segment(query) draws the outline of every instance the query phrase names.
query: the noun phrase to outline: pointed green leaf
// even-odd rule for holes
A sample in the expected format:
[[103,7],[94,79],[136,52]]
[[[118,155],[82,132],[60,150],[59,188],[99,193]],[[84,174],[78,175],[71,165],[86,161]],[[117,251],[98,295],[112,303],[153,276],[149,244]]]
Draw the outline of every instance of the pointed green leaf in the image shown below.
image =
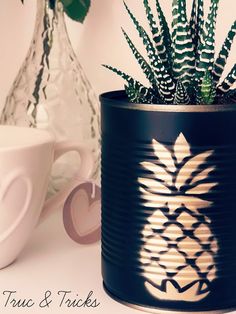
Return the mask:
[[202,105],[203,103],[201,92],[201,86],[200,88],[199,86],[195,88],[195,101],[196,105]]
[[124,3],[127,11],[135,26],[139,34],[139,35],[142,40],[146,50],[157,81],[158,90],[163,103],[171,104],[173,102],[175,89],[175,84],[172,78],[161,61],[151,40],[147,33],[139,23],[132,13],[129,9],[127,5]]
[[218,88],[219,91],[224,93],[228,92],[233,85],[236,81],[236,64],[235,64],[230,72],[222,83]]
[[147,17],[150,27],[154,43],[155,43],[155,47],[159,56],[164,66],[168,69],[170,68],[166,46],[164,44],[163,38],[158,27],[151,9],[149,5],[149,4],[148,0],[143,0],[143,2],[146,12]]
[[198,83],[194,80],[194,77],[191,81],[191,83],[188,88],[185,88],[187,92],[190,99],[190,103],[193,104],[197,104],[197,102],[196,98],[199,92],[199,87]]
[[191,12],[190,25],[190,29],[194,46],[194,48],[195,56],[196,56],[198,52],[198,48],[200,45],[202,41],[203,32],[204,26],[204,4],[203,0],[193,0],[192,13]]
[[145,59],[139,52],[135,46],[134,45],[130,38],[124,30],[122,28],[123,33],[128,44],[132,52],[139,64],[145,75],[153,87],[154,88],[158,87],[157,86],[157,81],[155,77],[155,75],[151,67]]
[[206,72],[207,71],[212,72],[213,68],[215,52],[215,37],[216,21],[218,10],[218,6],[219,0],[211,0],[211,6],[209,14],[206,22],[205,25],[202,43],[200,44],[199,51],[199,59],[197,60],[196,75],[196,79],[200,82],[201,82]]
[[137,81],[129,75],[114,67],[107,65],[103,64],[103,68],[104,67],[110,70],[115,73],[126,81],[128,82],[126,83],[131,83],[132,85],[136,85],[137,82],[139,84],[137,85],[143,86],[142,84]]
[[[177,0],[173,0],[172,5],[172,50],[174,54],[175,43],[176,41],[176,36],[177,32],[179,17],[179,1]],[[173,56],[174,58],[174,55]]]
[[212,76],[209,71],[206,71],[205,75],[202,81],[200,92],[201,94],[201,100],[202,104],[208,105],[212,104],[215,100],[216,94],[216,88]]
[[174,104],[181,105],[186,105],[190,104],[190,98],[184,86],[181,81],[180,79],[177,83],[176,91],[175,95]]
[[156,0],[156,6],[159,20],[161,35],[163,39],[164,43],[166,47],[167,52],[168,62],[171,68],[172,68],[172,42],[169,27],[166,19],[162,9],[160,5],[159,0]]
[[227,60],[229,56],[230,51],[236,34],[236,21],[235,21],[232,26],[223,45],[221,49],[218,57],[214,65],[213,72],[213,77],[215,81],[216,84],[218,84],[225,68]]
[[217,101],[217,103],[225,105],[226,104],[236,104],[236,89],[232,89],[225,93],[222,93],[218,94]]
[[153,91],[152,89],[141,86],[140,86],[129,84],[130,85],[125,85],[125,90],[130,102],[135,103],[155,104],[159,104],[160,102],[159,98],[155,95],[154,96]]
[[194,73],[195,64],[194,49],[193,43],[187,18],[186,9],[186,0],[173,0],[173,26],[174,38],[173,45],[174,49],[173,70],[174,76],[176,80],[180,79],[185,87],[187,87],[190,85],[192,77]]
[[133,78],[129,75],[113,67],[106,65],[102,65],[106,68],[110,70],[115,73],[122,78],[129,84],[125,85],[125,89],[130,102],[135,103],[152,103],[154,102],[159,103],[159,99],[157,95],[156,96],[152,89],[148,88],[147,88],[142,84]]

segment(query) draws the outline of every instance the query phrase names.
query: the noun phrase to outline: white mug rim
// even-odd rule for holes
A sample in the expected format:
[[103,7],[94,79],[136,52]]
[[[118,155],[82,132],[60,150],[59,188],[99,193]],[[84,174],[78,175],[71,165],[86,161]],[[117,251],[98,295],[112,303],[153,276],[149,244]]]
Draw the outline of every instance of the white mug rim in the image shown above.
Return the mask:
[[[20,150],[30,148],[37,147],[42,145],[51,143],[55,143],[55,136],[50,132],[46,130],[33,128],[16,126],[8,125],[0,125],[0,152]],[[24,137],[21,142],[20,136],[27,135],[27,139]],[[14,135],[17,137],[13,138],[13,136]]]

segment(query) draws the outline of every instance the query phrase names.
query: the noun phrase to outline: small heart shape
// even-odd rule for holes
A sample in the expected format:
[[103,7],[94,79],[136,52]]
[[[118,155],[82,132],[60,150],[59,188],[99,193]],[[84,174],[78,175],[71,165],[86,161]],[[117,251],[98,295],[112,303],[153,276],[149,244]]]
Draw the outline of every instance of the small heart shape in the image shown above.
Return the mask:
[[28,209],[32,194],[32,186],[29,178],[24,175],[21,171],[16,171],[4,178],[0,187],[0,242],[2,242],[8,238],[14,231],[20,223],[24,217]]
[[70,238],[76,242],[82,244],[90,244],[100,240],[101,234],[101,192],[100,188],[90,181],[85,183],[81,184],[74,189],[69,196],[66,201],[63,210],[63,220],[65,229]]

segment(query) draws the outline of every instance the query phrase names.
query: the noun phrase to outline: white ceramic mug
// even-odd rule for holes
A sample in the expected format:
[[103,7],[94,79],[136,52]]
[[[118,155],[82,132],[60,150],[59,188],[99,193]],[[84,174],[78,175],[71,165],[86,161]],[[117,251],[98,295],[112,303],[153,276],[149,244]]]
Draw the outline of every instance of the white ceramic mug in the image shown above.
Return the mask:
[[[35,226],[46,217],[48,213],[64,201],[73,187],[85,180],[89,178],[93,170],[93,162],[92,153],[86,148],[76,143],[67,141],[67,142],[56,143],[54,136],[46,131],[28,128],[22,128],[10,126],[0,126],[0,269],[5,267],[13,262],[24,247]],[[78,175],[65,189],[54,196],[44,204],[49,182],[50,174],[53,163],[62,155],[69,151],[77,151],[81,159],[81,163]]]

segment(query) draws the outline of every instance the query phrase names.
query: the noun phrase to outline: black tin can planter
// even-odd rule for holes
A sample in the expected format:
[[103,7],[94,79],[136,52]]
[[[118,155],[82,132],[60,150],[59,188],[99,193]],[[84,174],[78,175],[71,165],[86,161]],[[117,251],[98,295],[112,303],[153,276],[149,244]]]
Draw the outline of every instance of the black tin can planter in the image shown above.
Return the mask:
[[123,91],[103,94],[101,98],[102,134],[102,270],[105,289],[115,298],[134,307],[153,312],[177,311],[222,313],[236,307],[236,130],[236,105],[189,106],[132,104],[127,102]]

